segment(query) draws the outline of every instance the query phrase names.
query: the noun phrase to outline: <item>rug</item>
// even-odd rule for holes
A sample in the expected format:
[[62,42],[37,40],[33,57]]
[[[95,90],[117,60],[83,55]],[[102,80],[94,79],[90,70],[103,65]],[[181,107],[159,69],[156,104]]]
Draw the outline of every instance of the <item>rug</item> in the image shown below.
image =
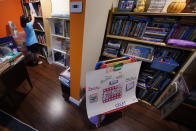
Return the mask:
[[37,130],[26,124],[17,119],[12,116],[1,110],[0,111],[0,131],[37,131]]

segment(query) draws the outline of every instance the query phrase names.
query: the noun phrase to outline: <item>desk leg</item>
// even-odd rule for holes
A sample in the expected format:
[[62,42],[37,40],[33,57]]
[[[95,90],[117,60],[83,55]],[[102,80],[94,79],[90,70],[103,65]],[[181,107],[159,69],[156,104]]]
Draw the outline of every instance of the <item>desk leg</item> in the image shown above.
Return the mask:
[[26,78],[28,82],[31,87],[32,89],[33,87],[33,86],[28,73],[26,67],[24,65],[25,70]]

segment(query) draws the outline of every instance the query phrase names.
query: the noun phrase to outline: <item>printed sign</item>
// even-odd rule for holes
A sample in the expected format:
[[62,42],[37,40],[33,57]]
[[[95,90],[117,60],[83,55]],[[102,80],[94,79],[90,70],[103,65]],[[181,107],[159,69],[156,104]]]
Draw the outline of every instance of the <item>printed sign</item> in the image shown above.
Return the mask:
[[113,67],[111,67],[94,71],[87,72],[86,77],[86,88],[87,86],[86,95],[86,101],[88,117],[90,118],[91,117],[111,111],[134,103],[138,101],[136,97],[136,85],[138,78],[141,62],[135,62],[133,63],[124,64],[122,68],[122,69],[115,71],[114,72]]

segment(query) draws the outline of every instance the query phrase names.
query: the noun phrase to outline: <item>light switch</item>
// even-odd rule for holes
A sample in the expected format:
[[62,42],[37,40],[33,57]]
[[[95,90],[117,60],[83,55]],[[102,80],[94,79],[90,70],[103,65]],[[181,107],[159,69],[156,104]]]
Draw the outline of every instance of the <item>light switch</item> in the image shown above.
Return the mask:
[[77,1],[79,2],[71,2],[70,5],[70,9],[71,13],[81,13],[82,11],[82,1]]

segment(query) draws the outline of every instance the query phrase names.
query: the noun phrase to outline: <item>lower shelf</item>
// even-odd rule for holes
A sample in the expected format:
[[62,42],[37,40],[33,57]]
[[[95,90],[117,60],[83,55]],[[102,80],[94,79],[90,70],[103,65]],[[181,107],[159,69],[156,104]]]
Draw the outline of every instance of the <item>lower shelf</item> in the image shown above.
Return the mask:
[[150,106],[152,106],[152,104],[144,100],[142,100],[138,98],[137,98],[140,102],[144,103]]

